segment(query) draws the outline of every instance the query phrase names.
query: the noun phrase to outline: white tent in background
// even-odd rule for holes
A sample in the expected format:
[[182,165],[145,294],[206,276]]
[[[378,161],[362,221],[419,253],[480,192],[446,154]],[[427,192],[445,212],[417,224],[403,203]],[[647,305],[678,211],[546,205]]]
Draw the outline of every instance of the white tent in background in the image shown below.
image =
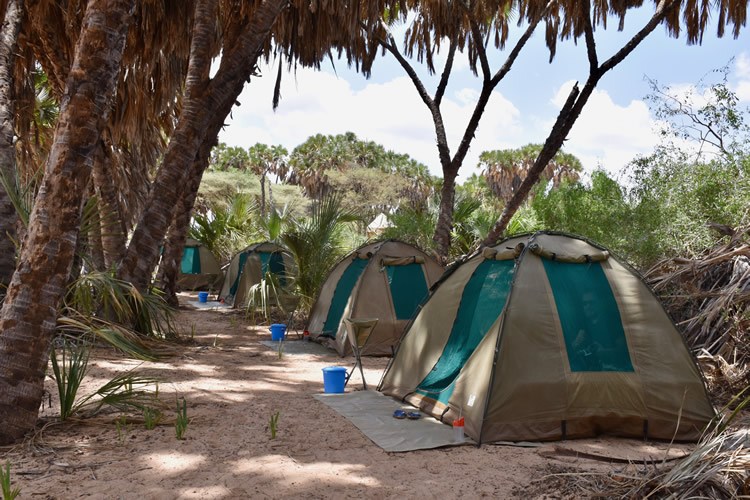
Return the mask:
[[393,227],[391,223],[388,219],[387,215],[381,212],[373,220],[367,227],[366,232],[368,238],[375,238],[381,235],[386,228]]

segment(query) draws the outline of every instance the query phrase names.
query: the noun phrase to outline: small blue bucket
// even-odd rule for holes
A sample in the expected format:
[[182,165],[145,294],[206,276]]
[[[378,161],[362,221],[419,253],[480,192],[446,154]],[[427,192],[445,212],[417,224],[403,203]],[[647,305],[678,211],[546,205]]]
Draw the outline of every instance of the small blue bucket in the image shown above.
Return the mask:
[[198,301],[201,303],[206,303],[208,298],[208,292],[199,292],[198,295]]
[[347,369],[345,367],[337,366],[323,368],[324,388],[324,393],[344,393],[344,391],[346,380]]
[[272,341],[283,341],[285,337],[286,325],[284,324],[272,324],[270,327],[271,333],[271,337]]

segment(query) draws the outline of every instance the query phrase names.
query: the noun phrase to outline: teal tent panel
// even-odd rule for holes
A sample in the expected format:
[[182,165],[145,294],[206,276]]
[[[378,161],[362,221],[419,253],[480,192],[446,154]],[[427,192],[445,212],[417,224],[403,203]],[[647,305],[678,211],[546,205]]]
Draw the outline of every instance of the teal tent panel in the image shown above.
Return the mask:
[[273,275],[277,276],[279,280],[279,284],[282,286],[286,286],[286,271],[283,259],[283,255],[279,252],[275,252],[270,255],[268,266],[270,271]]
[[335,337],[342,319],[343,313],[353,289],[359,279],[361,274],[369,262],[367,259],[354,258],[347,267],[337,283],[323,328],[323,334]]
[[551,286],[562,328],[571,372],[607,371],[624,372],[633,372],[633,368],[618,306],[608,281],[600,263],[578,264],[544,260],[544,267]]
[[261,264],[261,277],[265,277],[266,273],[269,272],[269,262],[271,257],[271,253],[267,252],[258,252],[259,257]]
[[200,252],[198,247],[185,247],[183,250],[183,254],[181,264],[181,274],[201,274]]
[[239,257],[239,261],[237,275],[230,289],[229,293],[232,297],[236,295],[237,289],[244,270],[245,265],[249,254],[248,252],[242,252]]
[[511,260],[498,261],[494,260],[484,260],[475,270],[463,291],[457,314],[452,327],[451,333],[441,355],[433,369],[418,386],[417,392],[446,404],[450,398],[454,388],[454,383],[463,366],[502,312],[508,297],[514,273],[515,261]]
[[396,266],[386,266],[389,286],[395,313],[397,319],[402,320],[406,320],[411,319],[418,307],[428,294],[428,288],[425,280],[423,268],[421,264],[412,263],[412,264]]

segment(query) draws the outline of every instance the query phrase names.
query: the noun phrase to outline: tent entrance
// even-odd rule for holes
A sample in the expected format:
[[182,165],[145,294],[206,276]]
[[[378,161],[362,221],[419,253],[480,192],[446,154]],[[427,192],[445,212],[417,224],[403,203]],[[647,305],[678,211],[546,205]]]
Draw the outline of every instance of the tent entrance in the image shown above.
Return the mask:
[[501,313],[507,300],[515,268],[515,260],[484,260],[475,270],[464,288],[456,317],[450,335],[441,355],[432,370],[419,385],[416,392],[447,405],[454,388],[454,382],[464,365]]
[[418,263],[413,263],[405,265],[386,265],[387,278],[395,314],[397,320],[408,320],[412,317],[423,300],[427,297],[428,289],[422,265]]
[[326,335],[335,338],[347,303],[352,291],[365,267],[369,264],[369,259],[354,258],[347,267],[337,283],[323,328],[322,335]]
[[619,310],[610,286],[600,263],[581,264],[560,262],[543,259],[544,268],[551,286],[563,333],[571,372],[607,371],[634,372]]
[[201,274],[200,252],[198,247],[185,247],[183,250],[183,254],[181,262],[181,274]]

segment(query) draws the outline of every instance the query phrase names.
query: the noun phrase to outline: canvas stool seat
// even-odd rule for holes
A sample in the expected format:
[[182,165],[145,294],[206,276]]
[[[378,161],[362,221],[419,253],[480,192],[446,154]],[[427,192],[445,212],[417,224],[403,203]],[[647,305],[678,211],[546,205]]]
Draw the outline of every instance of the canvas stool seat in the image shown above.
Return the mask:
[[346,374],[345,387],[358,365],[361,374],[364,389],[367,390],[367,387],[361,360],[361,356],[363,351],[372,331],[378,322],[378,318],[364,318],[360,319],[350,318],[345,318],[344,320],[346,327],[348,339],[352,347],[353,352],[355,356],[355,366]]

